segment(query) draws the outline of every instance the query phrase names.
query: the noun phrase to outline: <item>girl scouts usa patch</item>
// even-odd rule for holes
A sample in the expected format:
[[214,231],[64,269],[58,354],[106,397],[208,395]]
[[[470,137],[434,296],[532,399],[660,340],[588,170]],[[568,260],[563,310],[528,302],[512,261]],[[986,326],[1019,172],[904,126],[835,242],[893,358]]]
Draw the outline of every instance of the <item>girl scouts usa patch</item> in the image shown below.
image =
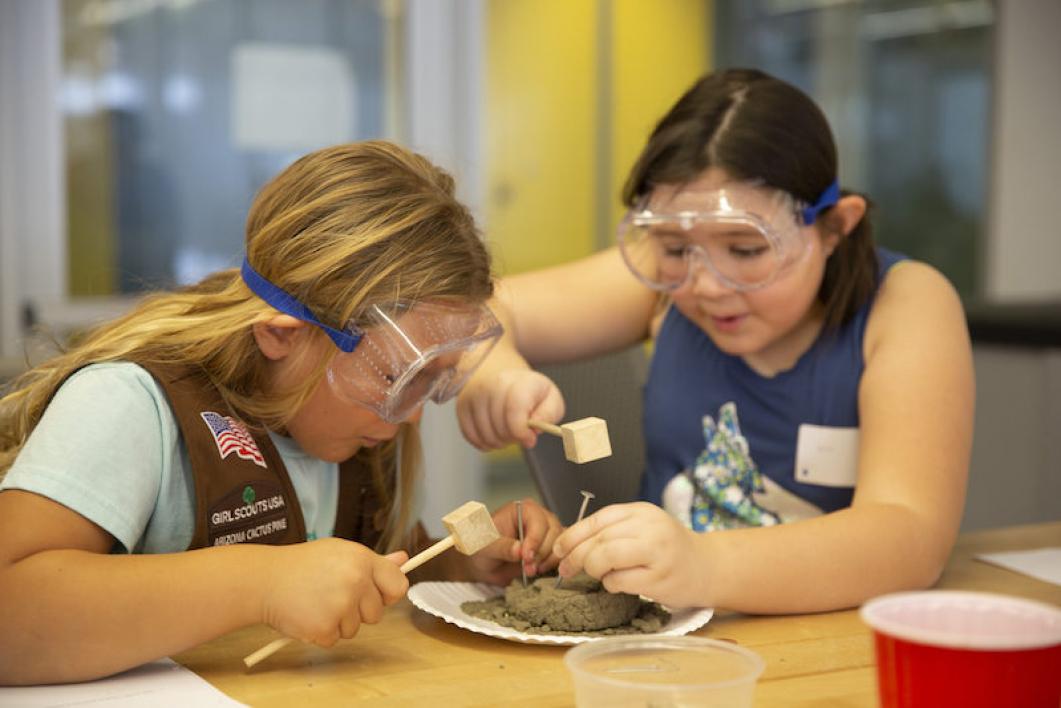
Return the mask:
[[288,530],[287,505],[279,485],[271,482],[254,481],[242,483],[233,488],[209,509],[208,526],[208,545],[215,546],[239,543],[277,543]]
[[203,410],[200,414],[214,437],[221,459],[233,454],[242,459],[250,461],[264,468],[267,467],[264,458],[254,440],[242,423],[229,416],[224,416],[218,413]]

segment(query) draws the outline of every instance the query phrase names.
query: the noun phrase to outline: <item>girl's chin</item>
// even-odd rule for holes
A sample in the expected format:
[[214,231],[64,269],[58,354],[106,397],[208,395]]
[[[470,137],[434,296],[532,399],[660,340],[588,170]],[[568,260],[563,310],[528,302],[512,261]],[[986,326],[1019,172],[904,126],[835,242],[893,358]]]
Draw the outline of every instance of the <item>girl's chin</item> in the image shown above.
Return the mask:
[[745,333],[735,334],[717,330],[712,328],[708,330],[708,334],[717,348],[728,355],[739,356],[754,354],[762,348]]
[[320,460],[333,463],[340,464],[353,457],[365,446],[358,441],[348,445],[332,445],[317,451],[312,451],[306,450],[307,454]]

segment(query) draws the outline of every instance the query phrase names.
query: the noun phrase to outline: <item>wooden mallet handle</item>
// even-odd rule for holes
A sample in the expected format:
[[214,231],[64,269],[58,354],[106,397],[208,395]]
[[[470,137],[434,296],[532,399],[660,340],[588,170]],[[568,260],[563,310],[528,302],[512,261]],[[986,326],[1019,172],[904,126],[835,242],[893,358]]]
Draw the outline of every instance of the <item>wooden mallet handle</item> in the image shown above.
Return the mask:
[[407,573],[415,569],[424,563],[432,559],[455,545],[455,539],[452,534],[435,543],[411,558],[401,565],[400,569],[402,573]]
[[533,420],[529,420],[527,425],[537,430],[551,434],[556,436],[563,437],[563,432],[560,426],[542,421]]
[[262,647],[244,658],[244,662],[247,668],[251,668],[258,663],[281,649],[294,640],[289,637],[283,637],[275,640]]

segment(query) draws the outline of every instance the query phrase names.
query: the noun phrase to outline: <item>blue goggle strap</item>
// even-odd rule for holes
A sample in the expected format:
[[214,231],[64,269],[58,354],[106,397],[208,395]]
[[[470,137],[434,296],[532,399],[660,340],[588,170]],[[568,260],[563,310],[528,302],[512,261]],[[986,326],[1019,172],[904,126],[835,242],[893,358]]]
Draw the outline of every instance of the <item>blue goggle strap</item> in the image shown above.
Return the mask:
[[245,255],[241,269],[241,277],[251,291],[278,311],[314,325],[324,331],[340,350],[346,353],[352,352],[361,340],[361,335],[335,329],[323,323],[299,300],[263,277],[251,266]]
[[814,223],[819,213],[828,208],[836,204],[840,196],[840,190],[838,180],[834,180],[822,193],[814,204],[806,207],[801,210],[801,215],[804,225],[810,225]]

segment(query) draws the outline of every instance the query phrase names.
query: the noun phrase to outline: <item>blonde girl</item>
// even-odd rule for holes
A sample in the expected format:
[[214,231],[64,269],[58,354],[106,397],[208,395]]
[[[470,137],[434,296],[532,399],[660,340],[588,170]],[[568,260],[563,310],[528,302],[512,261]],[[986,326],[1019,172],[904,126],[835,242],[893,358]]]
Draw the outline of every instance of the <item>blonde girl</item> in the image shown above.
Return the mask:
[[[290,636],[325,646],[355,635],[362,622],[379,622],[383,609],[403,596],[409,584],[398,565],[431,540],[411,517],[419,456],[417,426],[424,402],[452,397],[501,332],[485,303],[492,293],[489,259],[468,211],[455,199],[453,179],[418,155],[384,141],[326,148],[297,160],[261,190],[248,214],[243,267],[217,273],[184,290],[147,296],[130,314],[86,334],[67,351],[20,376],[0,402],[0,575],[0,684],[70,682],[103,676],[182,650],[246,625],[263,622]],[[524,506],[526,544],[516,542],[512,504],[494,514],[504,538],[471,560],[454,556],[424,566],[423,573],[504,582],[524,562],[532,573],[550,564],[548,548],[560,529],[554,517],[528,501]]]

